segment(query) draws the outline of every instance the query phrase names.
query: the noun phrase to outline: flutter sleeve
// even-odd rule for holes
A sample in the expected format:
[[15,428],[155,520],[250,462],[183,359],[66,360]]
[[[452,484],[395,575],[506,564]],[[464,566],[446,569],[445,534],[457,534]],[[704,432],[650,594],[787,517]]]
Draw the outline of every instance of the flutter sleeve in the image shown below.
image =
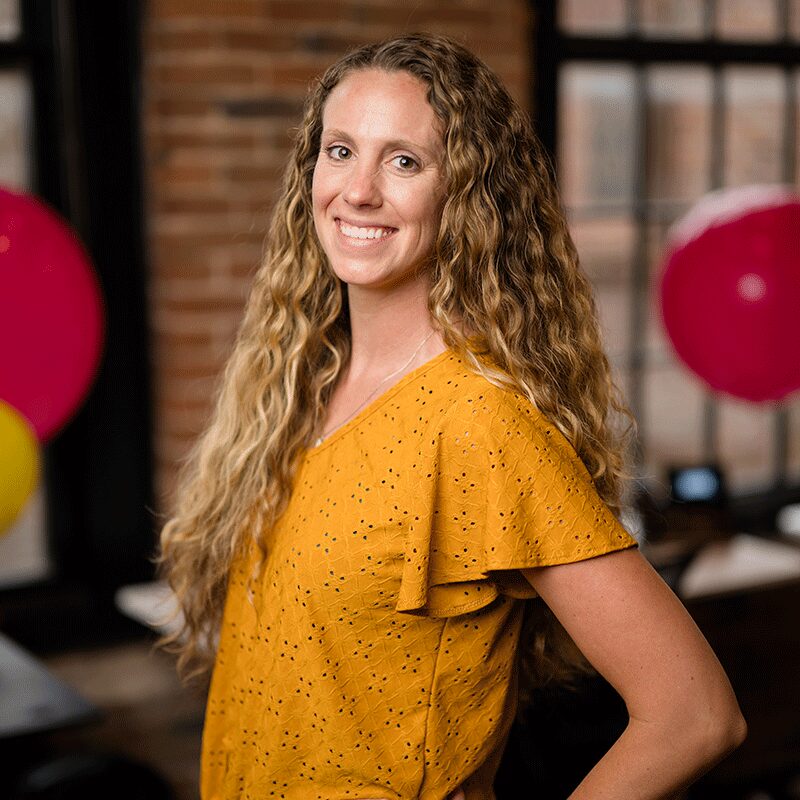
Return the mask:
[[533,598],[536,593],[519,569],[575,562],[638,545],[598,495],[587,469],[565,437],[524,396],[489,385],[483,394],[456,399],[439,429],[429,432],[427,452],[422,454],[415,513],[406,533],[405,558],[396,611],[440,617],[473,612],[492,602],[500,593],[519,598]]

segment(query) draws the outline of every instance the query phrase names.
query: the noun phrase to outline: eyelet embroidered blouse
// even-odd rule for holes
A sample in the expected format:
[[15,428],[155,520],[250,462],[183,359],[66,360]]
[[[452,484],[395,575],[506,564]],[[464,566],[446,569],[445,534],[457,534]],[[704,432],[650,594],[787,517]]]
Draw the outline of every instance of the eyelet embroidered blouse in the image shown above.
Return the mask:
[[266,563],[258,582],[251,579],[255,554],[240,560],[232,570],[205,721],[201,776],[202,800],[352,800],[369,798],[440,800],[461,784],[468,800],[494,800],[492,785],[515,711],[517,692],[517,655],[524,600],[537,596],[519,569],[577,561],[637,545],[598,496],[586,468],[562,434],[523,395],[494,386],[449,350],[409,373],[317,447],[304,451],[288,506],[268,535]]

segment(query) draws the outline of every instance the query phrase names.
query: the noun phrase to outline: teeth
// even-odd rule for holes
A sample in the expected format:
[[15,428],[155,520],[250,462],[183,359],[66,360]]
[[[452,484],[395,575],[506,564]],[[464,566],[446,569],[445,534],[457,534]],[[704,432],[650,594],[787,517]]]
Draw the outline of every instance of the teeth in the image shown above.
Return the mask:
[[339,225],[342,232],[350,238],[363,239],[374,239],[381,238],[390,234],[393,229],[383,228],[368,228],[356,227],[340,222]]

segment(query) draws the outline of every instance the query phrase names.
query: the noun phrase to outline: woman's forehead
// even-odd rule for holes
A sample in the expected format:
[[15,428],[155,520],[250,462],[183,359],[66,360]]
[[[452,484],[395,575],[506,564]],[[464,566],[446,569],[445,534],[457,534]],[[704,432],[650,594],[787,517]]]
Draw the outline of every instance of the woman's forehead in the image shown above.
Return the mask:
[[427,86],[419,79],[405,71],[387,71],[371,68],[351,71],[333,88],[324,105],[322,119],[324,133],[331,131],[367,141],[380,140],[416,143],[430,150],[440,150],[443,144],[437,117],[427,98]]

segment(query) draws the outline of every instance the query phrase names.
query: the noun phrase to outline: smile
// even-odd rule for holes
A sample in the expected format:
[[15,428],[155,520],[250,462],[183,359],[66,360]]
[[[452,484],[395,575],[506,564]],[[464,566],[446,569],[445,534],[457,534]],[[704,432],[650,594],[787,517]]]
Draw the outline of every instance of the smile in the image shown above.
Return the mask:
[[382,240],[387,238],[397,231],[396,228],[380,226],[378,227],[362,227],[349,224],[337,218],[336,223],[338,230],[343,234],[346,239],[363,241],[370,240]]

